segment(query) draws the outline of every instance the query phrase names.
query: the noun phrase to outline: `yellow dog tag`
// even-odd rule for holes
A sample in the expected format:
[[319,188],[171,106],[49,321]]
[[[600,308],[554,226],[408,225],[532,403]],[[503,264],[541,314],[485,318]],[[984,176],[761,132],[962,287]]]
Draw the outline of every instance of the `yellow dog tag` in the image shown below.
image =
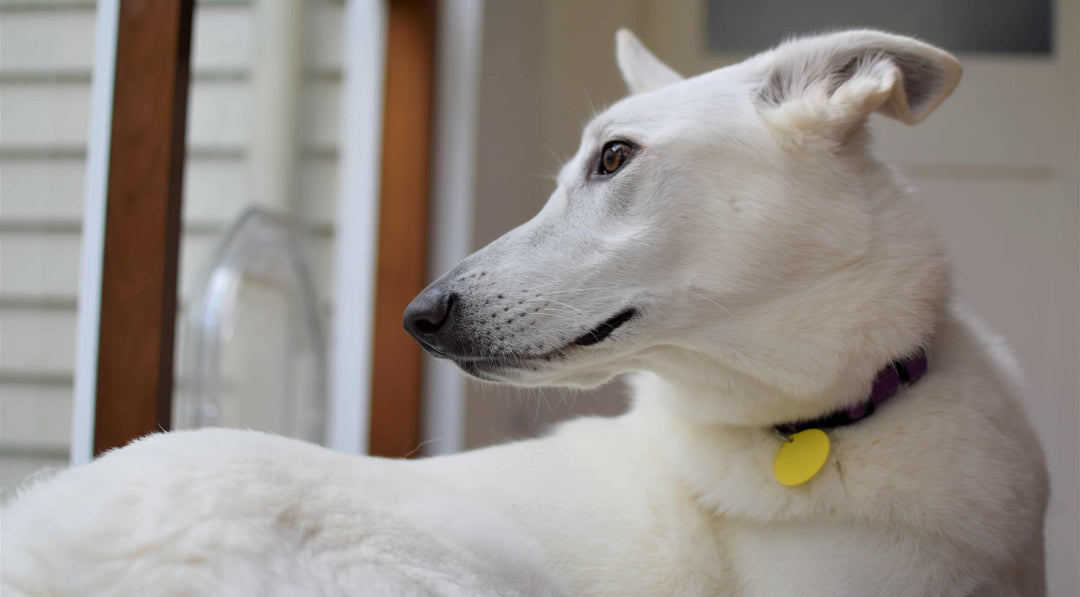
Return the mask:
[[805,483],[814,477],[824,465],[828,457],[830,448],[830,442],[826,433],[819,429],[808,429],[791,435],[782,445],[774,463],[774,473],[777,480],[785,486],[795,486]]

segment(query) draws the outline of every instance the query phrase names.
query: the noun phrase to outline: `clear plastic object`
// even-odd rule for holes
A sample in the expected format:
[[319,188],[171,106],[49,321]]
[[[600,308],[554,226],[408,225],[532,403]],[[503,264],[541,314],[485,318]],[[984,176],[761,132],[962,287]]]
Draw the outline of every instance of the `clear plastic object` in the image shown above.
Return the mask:
[[216,426],[257,429],[323,444],[326,434],[326,367],[325,344],[309,270],[300,251],[294,230],[287,219],[257,208],[249,208],[226,234],[201,284],[185,322],[186,355],[174,408],[174,429]]

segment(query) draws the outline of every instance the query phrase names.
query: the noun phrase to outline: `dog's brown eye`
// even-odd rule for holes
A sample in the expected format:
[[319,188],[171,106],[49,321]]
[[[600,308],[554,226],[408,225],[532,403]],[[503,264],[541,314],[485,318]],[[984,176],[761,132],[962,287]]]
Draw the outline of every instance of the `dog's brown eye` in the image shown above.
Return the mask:
[[629,157],[632,151],[631,146],[625,142],[617,141],[613,141],[608,143],[603,147],[598,168],[598,173],[602,175],[607,175],[613,173],[621,167]]

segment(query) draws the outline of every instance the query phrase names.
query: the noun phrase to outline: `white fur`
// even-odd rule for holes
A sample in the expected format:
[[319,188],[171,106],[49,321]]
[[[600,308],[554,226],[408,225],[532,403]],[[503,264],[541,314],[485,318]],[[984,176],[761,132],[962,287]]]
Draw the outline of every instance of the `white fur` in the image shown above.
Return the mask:
[[543,551],[510,520],[434,482],[407,471],[390,460],[359,459],[294,440],[251,431],[214,429],[153,435],[24,490],[3,512],[2,595],[126,597],[210,595],[234,597],[312,595],[335,596],[559,596],[565,594],[546,568]]
[[[588,386],[632,370],[633,408],[620,418],[575,420],[548,437],[443,458],[397,462],[335,455],[317,448],[247,432],[207,431],[153,437],[29,489],[4,510],[3,583],[31,594],[138,595],[146,585],[230,595],[366,589],[366,594],[407,594],[405,586],[457,594],[558,594],[557,577],[574,595],[1043,595],[1043,524],[1048,486],[1042,453],[1020,407],[1017,368],[997,338],[950,300],[947,266],[931,227],[894,172],[873,158],[863,121],[874,111],[912,124],[925,118],[955,87],[961,70],[952,56],[915,40],[866,30],[791,41],[736,65],[683,81],[626,31],[617,36],[619,65],[633,93],[587,125],[578,154],[563,168],[550,201],[536,217],[465,260],[438,283],[455,291],[454,330],[482,349],[481,358],[458,360],[478,377],[518,384]],[[770,473],[779,444],[771,425],[820,415],[864,398],[878,369],[922,346],[929,349],[930,372],[863,422],[829,431],[833,448],[823,472],[803,487],[782,487]],[[597,153],[611,139],[632,142],[638,149],[620,171],[596,177]],[[638,313],[602,342],[582,347],[573,340],[630,307]]]

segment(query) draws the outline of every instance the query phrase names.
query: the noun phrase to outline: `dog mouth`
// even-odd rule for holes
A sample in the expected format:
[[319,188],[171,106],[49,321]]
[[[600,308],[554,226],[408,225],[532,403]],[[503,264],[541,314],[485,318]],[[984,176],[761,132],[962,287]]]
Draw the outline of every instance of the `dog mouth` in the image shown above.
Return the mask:
[[610,318],[596,327],[571,342],[570,345],[585,346],[590,346],[602,342],[609,337],[611,333],[634,317],[637,313],[636,308],[629,308]]
[[439,351],[430,351],[437,356],[450,359],[467,373],[476,377],[492,381],[498,381],[491,373],[497,370],[510,369],[540,371],[544,364],[569,358],[568,352],[576,347],[587,347],[596,345],[608,339],[614,331],[633,319],[638,313],[637,308],[628,308],[611,317],[563,346],[541,354],[526,354],[479,356],[450,355]]

